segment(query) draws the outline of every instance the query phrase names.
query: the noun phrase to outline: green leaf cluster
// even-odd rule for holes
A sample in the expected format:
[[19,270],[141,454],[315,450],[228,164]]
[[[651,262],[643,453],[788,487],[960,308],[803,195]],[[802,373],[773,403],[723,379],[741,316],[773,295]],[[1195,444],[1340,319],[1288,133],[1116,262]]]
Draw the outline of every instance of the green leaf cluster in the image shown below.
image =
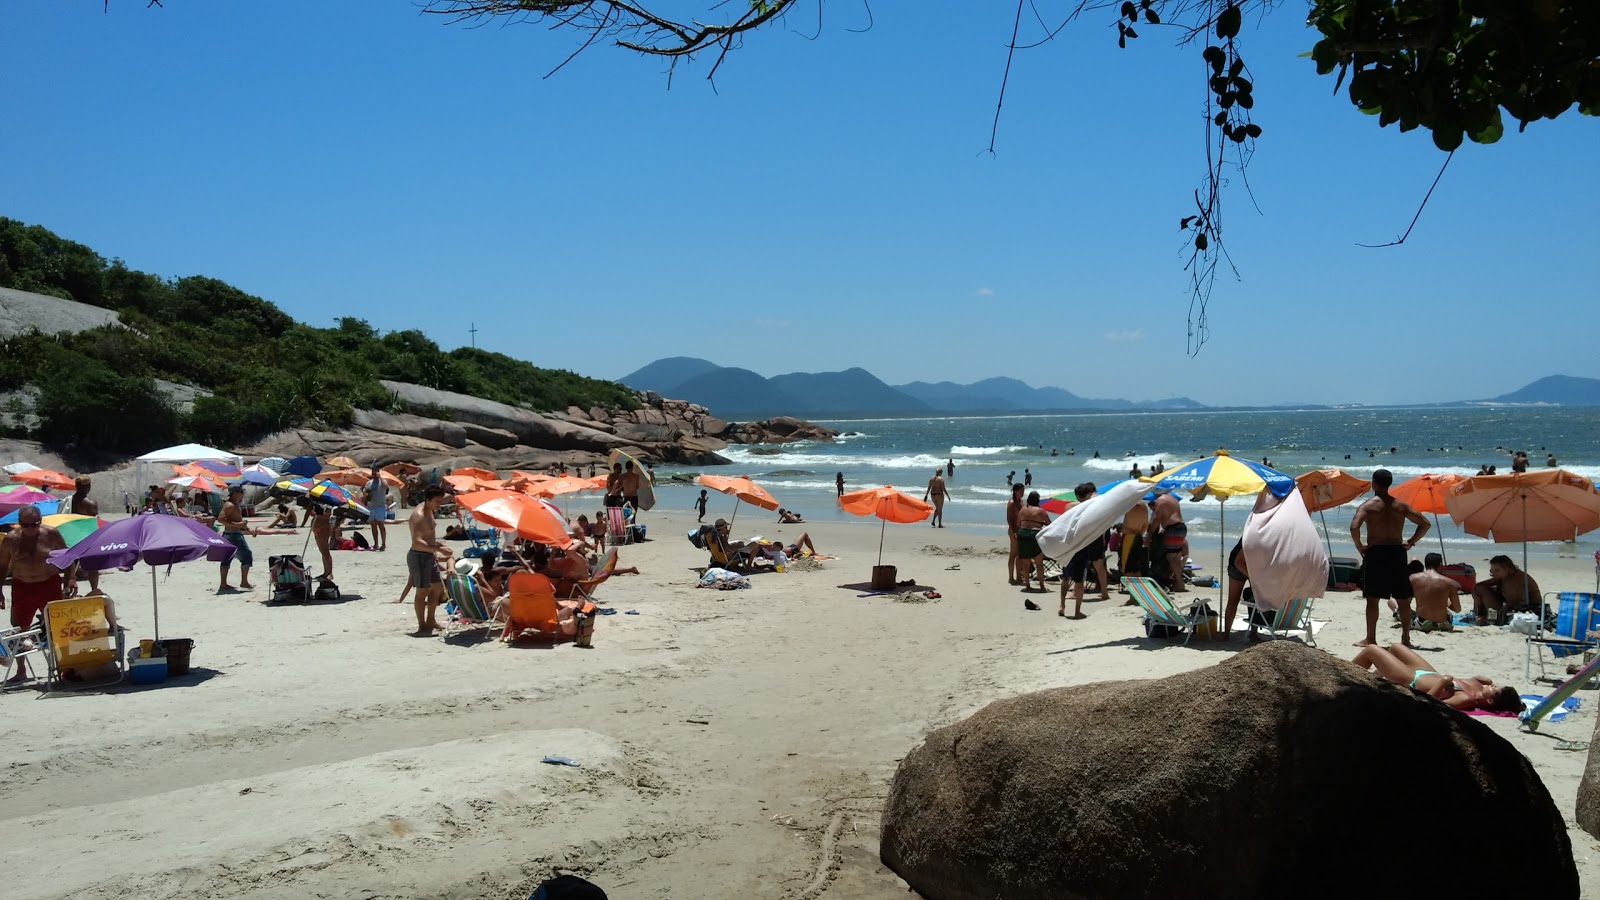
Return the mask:
[[[315,328],[294,320],[275,305],[215,279],[196,276],[167,279],[130,269],[119,260],[107,262],[92,250],[39,227],[0,217],[0,286],[75,300],[119,312],[125,328],[110,326],[69,334],[25,333],[0,341],[0,391],[35,383],[41,390],[38,437],[57,445],[118,453],[141,452],[182,439],[237,446],[276,430],[300,426],[343,427],[350,423],[355,408],[394,409],[395,399],[379,382],[383,378],[470,394],[536,410],[582,407],[633,408],[633,393],[619,384],[536,366],[524,360],[468,347],[446,352],[418,329],[380,334],[361,318],[343,318],[332,328]],[[179,412],[157,384],[157,380],[196,385],[214,393],[197,399],[191,412]]]
[[1310,52],[1320,75],[1339,71],[1338,89],[1348,75],[1350,101],[1366,114],[1378,116],[1380,127],[1397,123],[1401,132],[1421,127],[1429,129],[1438,148],[1453,151],[1467,139],[1484,144],[1496,142],[1504,133],[1502,110],[1523,128],[1541,118],[1555,118],[1575,106],[1582,115],[1600,114],[1600,3],[1593,0],[1316,0],[1308,22],[1323,35]]

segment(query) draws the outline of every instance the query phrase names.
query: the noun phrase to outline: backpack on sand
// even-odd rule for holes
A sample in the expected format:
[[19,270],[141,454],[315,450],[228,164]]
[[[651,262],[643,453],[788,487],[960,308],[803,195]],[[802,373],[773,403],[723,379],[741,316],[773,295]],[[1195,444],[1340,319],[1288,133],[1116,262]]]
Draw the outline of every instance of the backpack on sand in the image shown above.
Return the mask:
[[269,556],[269,573],[271,588],[271,599],[275,602],[305,603],[311,599],[312,593],[304,564],[298,555]]

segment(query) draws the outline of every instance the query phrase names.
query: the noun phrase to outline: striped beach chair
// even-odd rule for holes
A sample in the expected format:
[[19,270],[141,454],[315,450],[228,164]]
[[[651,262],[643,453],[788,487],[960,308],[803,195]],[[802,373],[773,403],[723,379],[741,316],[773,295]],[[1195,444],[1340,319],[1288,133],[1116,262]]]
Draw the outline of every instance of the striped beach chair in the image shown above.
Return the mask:
[[442,636],[447,638],[474,628],[499,624],[483,599],[476,580],[469,576],[461,574],[451,574],[443,580],[444,591],[450,606],[450,622]]
[[1547,599],[1544,604],[1545,613],[1540,619],[1538,631],[1526,639],[1525,652],[1525,677],[1531,678],[1531,666],[1536,659],[1541,669],[1540,680],[1549,678],[1545,666],[1544,653],[1549,652],[1556,660],[1597,648],[1597,641],[1590,635],[1600,630],[1600,594],[1588,592],[1560,592],[1555,594],[1554,610]]
[[[1276,611],[1260,609],[1253,603],[1249,606],[1252,620],[1258,622],[1257,626],[1273,637],[1290,637],[1292,632],[1304,631],[1304,641],[1309,646],[1316,647],[1311,615],[1311,610],[1314,602],[1314,598],[1300,598],[1292,600]],[[1274,615],[1268,616],[1269,611]]]
[[1124,577],[1123,583],[1130,595],[1143,611],[1147,630],[1152,626],[1167,626],[1179,629],[1185,634],[1186,645],[1195,633],[1200,616],[1206,613],[1204,602],[1198,599],[1191,601],[1187,612],[1181,611],[1164,589],[1151,577]]
[[1590,681],[1600,677],[1600,657],[1587,664],[1576,674],[1560,685],[1539,703],[1519,715],[1520,722],[1531,732],[1536,731],[1541,720],[1558,709],[1581,688]]

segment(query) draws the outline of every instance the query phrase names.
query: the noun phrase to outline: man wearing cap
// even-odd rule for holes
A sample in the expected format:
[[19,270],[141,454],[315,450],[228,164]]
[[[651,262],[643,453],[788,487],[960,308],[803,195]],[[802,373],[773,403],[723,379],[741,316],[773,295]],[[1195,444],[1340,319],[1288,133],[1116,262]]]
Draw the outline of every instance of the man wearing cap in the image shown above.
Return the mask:
[[[68,595],[67,586],[75,587],[75,564],[63,572],[49,562],[48,557],[52,551],[67,548],[64,540],[54,528],[42,524],[42,515],[37,507],[27,506],[19,510],[17,527],[0,539],[0,608],[4,608],[6,601],[3,591],[4,579],[8,571],[12,578],[11,623],[16,628],[25,629],[30,627],[48,603]],[[18,657],[18,672],[9,680],[16,682],[27,678],[26,657]]]
[[249,591],[254,589],[248,578],[253,562],[253,555],[245,537],[256,533],[243,517],[239,504],[242,499],[244,488],[238,484],[228,489],[228,498],[223,504],[217,520],[222,528],[222,536],[237,548],[234,557],[220,564],[221,577],[218,592],[223,593],[235,590],[228,582],[229,569],[234,559],[239,562],[241,569],[240,590]]

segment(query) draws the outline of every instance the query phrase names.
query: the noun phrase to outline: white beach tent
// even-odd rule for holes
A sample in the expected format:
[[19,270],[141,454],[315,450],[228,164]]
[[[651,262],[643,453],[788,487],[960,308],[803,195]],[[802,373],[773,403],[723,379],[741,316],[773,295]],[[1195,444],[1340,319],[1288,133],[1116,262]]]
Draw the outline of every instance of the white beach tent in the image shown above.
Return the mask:
[[135,493],[138,494],[146,489],[148,485],[165,483],[171,475],[171,466],[182,465],[204,460],[229,462],[242,469],[242,457],[231,452],[193,443],[189,443],[153,451],[135,459]]

